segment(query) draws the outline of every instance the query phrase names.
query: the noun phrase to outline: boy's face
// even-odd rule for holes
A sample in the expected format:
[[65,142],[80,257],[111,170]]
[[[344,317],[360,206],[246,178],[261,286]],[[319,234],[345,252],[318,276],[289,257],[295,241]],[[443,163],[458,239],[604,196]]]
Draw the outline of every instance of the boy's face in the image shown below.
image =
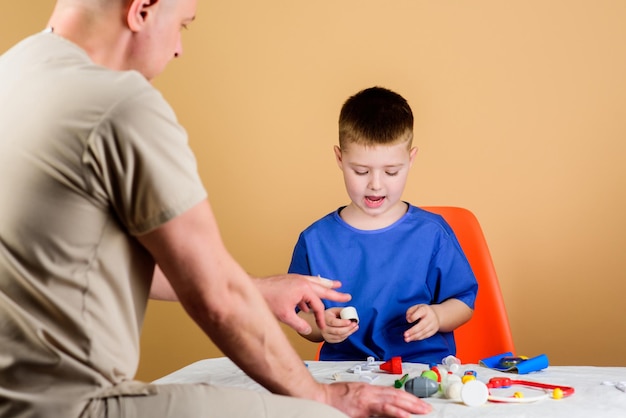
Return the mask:
[[343,173],[345,185],[349,196],[352,202],[350,206],[362,215],[384,218],[384,214],[393,214],[402,203],[401,198],[407,179],[410,167],[417,151],[416,147],[409,150],[407,140],[391,145],[367,146],[351,143],[343,149],[335,146],[335,153],[338,165]]

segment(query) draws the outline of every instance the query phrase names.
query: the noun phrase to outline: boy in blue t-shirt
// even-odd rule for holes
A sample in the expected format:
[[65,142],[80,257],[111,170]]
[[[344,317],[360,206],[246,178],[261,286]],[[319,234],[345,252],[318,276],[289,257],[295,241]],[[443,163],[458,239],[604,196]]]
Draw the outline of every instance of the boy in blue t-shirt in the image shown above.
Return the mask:
[[326,301],[326,330],[320,331],[310,313],[298,312],[312,325],[313,333],[302,336],[314,342],[325,341],[320,352],[320,360],[365,360],[369,355],[379,360],[387,360],[394,356],[401,356],[404,362],[440,363],[444,357],[457,353],[452,331],[471,318],[478,286],[470,266],[452,230],[441,216],[427,212],[401,200],[410,167],[418,150],[412,146],[413,132],[413,114],[406,100],[395,92],[379,87],[371,87],[349,98],[342,107],[339,119],[339,145],[334,148],[337,164],[342,171],[347,192],[351,202],[317,221],[301,233],[294,250],[289,272],[319,276],[342,281],[342,291],[352,294],[350,305],[357,309],[359,323],[339,317],[344,304]]

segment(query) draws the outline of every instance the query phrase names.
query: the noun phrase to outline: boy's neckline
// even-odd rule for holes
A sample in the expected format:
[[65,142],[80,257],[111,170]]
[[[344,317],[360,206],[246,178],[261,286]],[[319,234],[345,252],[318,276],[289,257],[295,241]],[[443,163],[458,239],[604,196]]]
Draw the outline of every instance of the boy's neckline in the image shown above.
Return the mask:
[[409,203],[402,201],[403,210],[398,210],[398,213],[388,218],[380,219],[370,216],[354,217],[349,214],[346,218],[346,208],[350,212],[351,204],[338,209],[337,214],[340,219],[352,228],[363,231],[375,231],[385,229],[401,220],[408,212],[410,207]]

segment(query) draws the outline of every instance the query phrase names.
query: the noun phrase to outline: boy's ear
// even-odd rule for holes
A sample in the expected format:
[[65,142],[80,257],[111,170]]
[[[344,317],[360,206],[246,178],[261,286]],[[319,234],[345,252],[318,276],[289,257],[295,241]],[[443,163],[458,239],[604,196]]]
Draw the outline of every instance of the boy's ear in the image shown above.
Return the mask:
[[410,164],[411,166],[417,153],[418,149],[417,147],[412,147],[410,151]]
[[340,169],[342,168],[342,152],[340,147],[336,145],[334,147],[334,151],[336,159],[336,161]]
[[129,27],[132,32],[137,32],[141,30],[145,24],[146,21],[155,13],[156,7],[160,0],[131,0],[129,6],[127,14],[127,22]]

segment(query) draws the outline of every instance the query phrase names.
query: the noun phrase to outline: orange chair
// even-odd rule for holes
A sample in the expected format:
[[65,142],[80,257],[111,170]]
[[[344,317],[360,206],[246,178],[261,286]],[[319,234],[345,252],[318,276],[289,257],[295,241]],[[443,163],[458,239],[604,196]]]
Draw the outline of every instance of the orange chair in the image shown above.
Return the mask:
[[440,206],[423,207],[423,209],[441,215],[446,220],[453,230],[473,270],[479,285],[473,317],[454,332],[457,349],[457,357],[465,364],[476,364],[481,359],[508,352],[515,353],[514,345],[508,318],[498,279],[484,234],[476,217],[472,212],[464,208]]
[[[515,353],[513,341],[507,314],[496,273],[486,241],[478,220],[472,212],[464,208],[443,206],[430,206],[421,208],[440,215],[446,220],[453,230],[473,270],[479,285],[473,317],[454,332],[457,348],[457,356],[463,364],[477,364],[481,359],[508,352]],[[322,343],[318,347],[316,357],[318,361]]]

